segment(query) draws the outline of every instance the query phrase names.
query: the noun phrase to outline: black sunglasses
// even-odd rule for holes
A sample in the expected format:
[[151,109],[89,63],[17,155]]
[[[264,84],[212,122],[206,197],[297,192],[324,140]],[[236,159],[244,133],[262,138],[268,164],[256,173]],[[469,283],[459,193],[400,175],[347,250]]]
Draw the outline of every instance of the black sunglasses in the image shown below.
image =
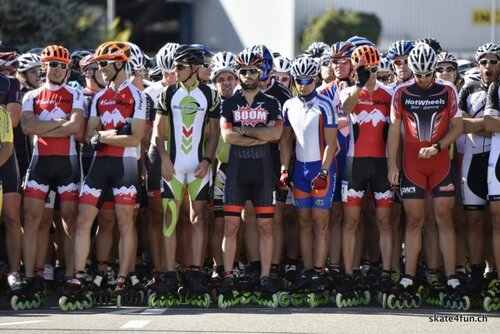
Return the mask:
[[452,72],[456,70],[455,68],[450,66],[451,67],[437,67],[436,70],[437,73],[442,73],[446,72],[448,73]]
[[254,68],[250,69],[240,69],[239,72],[240,75],[244,76],[248,74],[253,75],[257,74],[260,71],[257,69]]
[[487,66],[488,64],[491,65],[497,65],[499,62],[499,60],[487,59],[483,59],[479,61],[479,64],[483,66]]
[[66,63],[59,62],[55,61],[51,61],[47,63],[50,68],[54,68],[54,69],[59,67],[64,70],[68,68],[69,65]]

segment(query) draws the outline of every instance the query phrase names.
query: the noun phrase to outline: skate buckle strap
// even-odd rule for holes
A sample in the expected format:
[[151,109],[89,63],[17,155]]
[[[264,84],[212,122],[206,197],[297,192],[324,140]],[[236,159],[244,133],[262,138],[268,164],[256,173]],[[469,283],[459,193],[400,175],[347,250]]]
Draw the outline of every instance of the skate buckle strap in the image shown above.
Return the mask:
[[400,282],[400,284],[406,288],[412,285],[413,285],[413,281],[412,279],[407,277],[403,277]]
[[458,285],[459,287],[460,283],[458,279],[454,277],[450,277],[447,282],[448,286],[452,287],[454,290]]

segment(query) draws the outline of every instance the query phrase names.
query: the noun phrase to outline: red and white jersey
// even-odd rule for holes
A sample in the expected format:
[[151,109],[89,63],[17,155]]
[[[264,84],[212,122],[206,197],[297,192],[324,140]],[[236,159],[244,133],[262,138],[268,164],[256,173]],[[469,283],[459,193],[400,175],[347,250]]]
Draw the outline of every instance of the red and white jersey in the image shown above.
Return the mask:
[[[25,94],[22,108],[23,112],[33,112],[39,121],[49,121],[59,119],[69,120],[73,109],[80,109],[83,113],[83,106],[84,100],[81,92],[65,84],[61,85],[57,85],[46,83],[39,88]],[[33,156],[46,156],[50,155],[63,156],[77,155],[75,140],[73,135],[66,137],[43,137],[43,135],[35,135],[34,140]]]
[[[387,132],[389,127],[392,92],[388,87],[377,82],[374,90],[372,94],[364,87],[360,94],[356,105],[354,109],[348,116],[350,131],[350,143],[347,155],[353,157],[362,157],[385,158],[387,154],[386,148]],[[357,87],[355,86],[350,86],[341,91],[340,97],[342,105]]]
[[[135,86],[126,79],[116,91],[113,83],[96,94],[92,102],[90,113],[90,117],[99,117],[102,125],[102,130],[109,130],[118,129],[127,123],[131,124],[133,119],[146,120],[146,104],[144,94]],[[95,153],[98,156],[125,157],[134,157],[139,159],[139,146],[129,147],[122,147],[104,144],[100,144],[103,146]]]

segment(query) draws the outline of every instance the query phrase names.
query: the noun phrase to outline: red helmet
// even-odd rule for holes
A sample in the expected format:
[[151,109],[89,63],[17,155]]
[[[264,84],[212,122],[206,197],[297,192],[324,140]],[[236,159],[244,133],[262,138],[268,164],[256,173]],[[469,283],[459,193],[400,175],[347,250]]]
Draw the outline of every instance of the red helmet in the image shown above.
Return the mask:
[[12,51],[8,52],[0,52],[0,66],[9,67],[17,67],[18,63],[17,56],[16,52]]
[[64,62],[65,63],[69,64],[71,61],[70,55],[69,51],[65,47],[57,45],[51,45],[43,49],[41,55],[41,62],[56,61]]
[[92,66],[96,68],[97,68],[97,62],[93,54],[91,54],[84,57],[79,61],[79,65],[80,69],[82,72],[86,70],[88,67]]

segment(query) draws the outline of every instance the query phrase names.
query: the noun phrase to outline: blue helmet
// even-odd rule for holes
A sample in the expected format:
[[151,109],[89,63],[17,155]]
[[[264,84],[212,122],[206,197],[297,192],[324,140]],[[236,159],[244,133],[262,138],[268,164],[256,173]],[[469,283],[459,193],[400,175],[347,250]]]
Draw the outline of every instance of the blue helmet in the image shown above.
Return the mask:
[[404,56],[408,56],[413,48],[414,48],[414,42],[409,40],[400,40],[395,42],[389,47],[387,57],[388,60],[392,61],[397,57]]
[[273,57],[271,53],[267,47],[264,45],[260,44],[258,45],[254,45],[251,49],[258,53],[262,57],[263,61],[262,66],[261,64],[262,76],[260,77],[260,81],[266,81],[270,76],[273,70]]
[[366,38],[361,36],[352,36],[345,42],[350,44],[353,45],[353,49],[354,49],[360,46],[366,45],[374,47],[376,47],[375,44]]
[[356,47],[349,42],[338,42],[333,44],[332,45],[330,49],[330,50],[332,58],[336,59],[343,58],[350,58],[352,52],[355,48]]
[[191,45],[199,48],[203,50],[204,54],[204,56],[212,58],[213,56],[213,52],[206,46],[202,44],[193,44]]

